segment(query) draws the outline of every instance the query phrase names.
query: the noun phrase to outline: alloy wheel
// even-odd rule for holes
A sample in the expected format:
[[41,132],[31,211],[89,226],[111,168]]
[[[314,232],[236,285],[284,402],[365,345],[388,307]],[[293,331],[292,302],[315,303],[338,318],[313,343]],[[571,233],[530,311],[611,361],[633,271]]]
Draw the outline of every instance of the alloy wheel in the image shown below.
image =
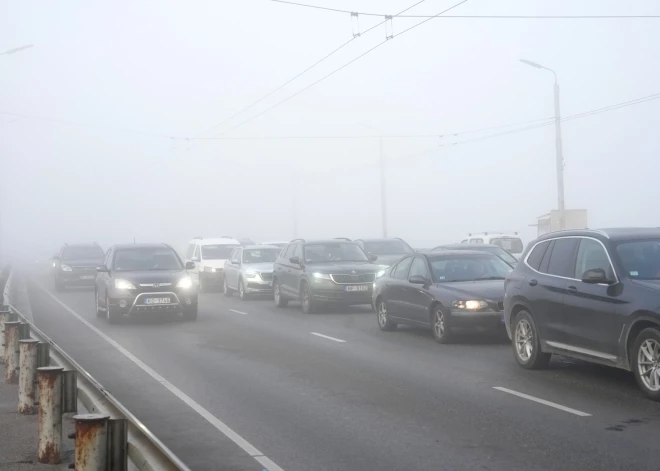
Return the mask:
[[654,392],[660,391],[660,344],[654,339],[647,339],[640,345],[637,356],[637,365],[639,376],[645,387]]
[[378,309],[378,318],[380,326],[384,328],[387,324],[388,318],[387,307],[385,301],[381,301],[379,304]]
[[516,353],[522,361],[527,362],[531,357],[533,353],[533,335],[530,323],[525,319],[520,319],[516,325],[515,335],[514,339],[515,343]]
[[437,310],[434,317],[434,330],[437,338],[442,338],[445,332],[445,324],[444,315],[441,310]]

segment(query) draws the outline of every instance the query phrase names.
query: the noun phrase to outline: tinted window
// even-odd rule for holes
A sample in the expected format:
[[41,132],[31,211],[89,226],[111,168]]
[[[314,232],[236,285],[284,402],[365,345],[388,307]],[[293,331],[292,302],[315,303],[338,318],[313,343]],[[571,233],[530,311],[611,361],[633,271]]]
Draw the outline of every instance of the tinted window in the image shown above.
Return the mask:
[[591,239],[581,239],[579,243],[574,274],[574,278],[581,279],[586,270],[595,269],[603,269],[609,279],[614,279],[614,274],[606,252],[603,246],[598,241]]
[[579,239],[566,237],[555,240],[552,252],[550,256],[547,273],[553,275],[565,277],[574,277],[574,258]]
[[523,252],[524,247],[521,239],[512,237],[502,237],[500,238],[492,238],[490,243],[498,246],[511,253],[516,253],[518,254]]
[[421,258],[415,258],[411,266],[408,277],[409,278],[416,275],[421,276],[425,278],[430,278],[425,260]]
[[409,269],[413,260],[411,256],[398,263],[391,276],[396,279],[407,280],[408,278]]
[[183,268],[178,257],[172,249],[165,247],[138,247],[134,248],[117,250],[115,253],[113,270],[118,271],[141,271],[164,270],[180,270]]
[[293,252],[294,244],[290,244],[286,246],[285,246],[280,253],[280,257],[288,260]]
[[499,279],[504,280],[513,268],[497,256],[485,254],[469,254],[435,255],[429,256],[429,258],[435,280],[439,282],[453,282],[470,281],[490,279]]
[[545,241],[535,246],[527,258],[527,264],[531,267],[540,272],[541,263],[546,251],[550,244],[550,241]]
[[302,245],[300,244],[296,244],[294,247],[291,257],[299,257],[301,260],[302,258]]
[[342,261],[369,261],[366,255],[359,245],[351,242],[333,242],[331,243],[309,244],[305,245],[305,261],[308,263],[316,263]]
[[625,242],[618,244],[616,249],[623,268],[629,277],[636,279],[660,279],[660,240],[645,240],[637,241]]
[[98,246],[68,246],[63,249],[61,258],[64,260],[102,260],[104,255],[102,249]]

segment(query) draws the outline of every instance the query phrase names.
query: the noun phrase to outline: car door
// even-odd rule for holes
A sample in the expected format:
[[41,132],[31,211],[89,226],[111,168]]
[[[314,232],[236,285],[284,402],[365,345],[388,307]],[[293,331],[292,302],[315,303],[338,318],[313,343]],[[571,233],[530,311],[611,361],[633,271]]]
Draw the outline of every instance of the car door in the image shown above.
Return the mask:
[[303,245],[297,242],[293,248],[292,252],[289,258],[298,257],[300,263],[294,263],[287,260],[289,264],[286,277],[288,281],[288,286],[290,295],[295,298],[299,297],[300,282],[304,268]]
[[200,272],[204,269],[201,267],[200,248],[200,244],[195,244],[191,259],[190,261],[194,262],[195,266],[193,269],[189,270],[189,273],[194,282],[199,283]]
[[621,292],[615,284],[592,284],[581,282],[582,276],[586,270],[599,268],[604,270],[609,280],[616,281],[616,275],[605,246],[597,238],[580,238],[574,269],[574,280],[569,281],[564,299],[564,327],[566,338],[566,343],[571,347],[590,351],[585,353],[614,361],[618,352],[618,340],[623,328],[625,319],[621,307],[622,302]]
[[[427,325],[430,323],[429,310],[433,297],[429,291],[429,286],[417,284],[413,284],[407,281],[403,286],[403,300],[402,307],[405,313],[405,317],[417,323]],[[408,279],[413,276],[421,276],[428,280],[430,285],[431,277],[427,262],[425,257],[419,256],[412,261],[408,276]]]
[[293,244],[288,244],[282,248],[274,265],[274,278],[276,278],[281,291],[285,292],[287,269],[288,271],[288,254],[293,250]]
[[558,343],[562,343],[566,341],[564,329],[564,301],[567,285],[573,275],[575,259],[579,239],[572,237],[561,237],[553,240],[544,255],[538,272],[534,273],[525,280],[526,285],[526,296],[529,301],[534,319],[541,338],[545,341]]
[[231,281],[231,287],[238,289],[240,275],[241,269],[241,265],[243,257],[243,248],[236,248],[232,253],[232,258],[230,259]]
[[406,257],[400,261],[392,270],[390,278],[387,284],[385,297],[389,316],[406,319],[404,306],[403,306],[405,294],[404,290],[408,282],[408,274],[414,257]]
[[104,306],[106,296],[112,268],[112,262],[113,252],[112,248],[107,251],[105,256],[103,264],[109,270],[105,272],[98,272],[96,279],[96,289],[99,299],[99,303]]

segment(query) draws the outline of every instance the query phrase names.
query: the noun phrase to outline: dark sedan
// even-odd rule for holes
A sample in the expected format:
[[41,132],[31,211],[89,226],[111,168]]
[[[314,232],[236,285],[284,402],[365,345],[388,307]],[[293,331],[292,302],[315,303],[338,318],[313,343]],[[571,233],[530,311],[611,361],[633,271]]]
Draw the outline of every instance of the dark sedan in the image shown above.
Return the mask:
[[375,281],[373,295],[373,306],[376,311],[379,327],[386,331],[394,330],[398,324],[404,324],[430,327],[436,340],[441,343],[449,342],[453,330],[459,328],[478,328],[492,330],[503,329],[503,314],[504,280],[511,271],[511,267],[497,256],[482,252],[463,250],[419,253],[405,257]]

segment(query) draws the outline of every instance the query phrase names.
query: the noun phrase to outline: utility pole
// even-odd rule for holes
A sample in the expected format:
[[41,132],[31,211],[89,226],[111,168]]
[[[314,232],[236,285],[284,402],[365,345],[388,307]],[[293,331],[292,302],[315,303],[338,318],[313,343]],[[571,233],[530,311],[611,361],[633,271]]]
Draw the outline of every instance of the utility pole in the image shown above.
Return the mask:
[[384,145],[383,138],[381,137],[379,138],[380,160],[380,175],[381,197],[381,213],[382,231],[382,235],[385,239],[387,236],[387,194],[385,168],[385,162]]

